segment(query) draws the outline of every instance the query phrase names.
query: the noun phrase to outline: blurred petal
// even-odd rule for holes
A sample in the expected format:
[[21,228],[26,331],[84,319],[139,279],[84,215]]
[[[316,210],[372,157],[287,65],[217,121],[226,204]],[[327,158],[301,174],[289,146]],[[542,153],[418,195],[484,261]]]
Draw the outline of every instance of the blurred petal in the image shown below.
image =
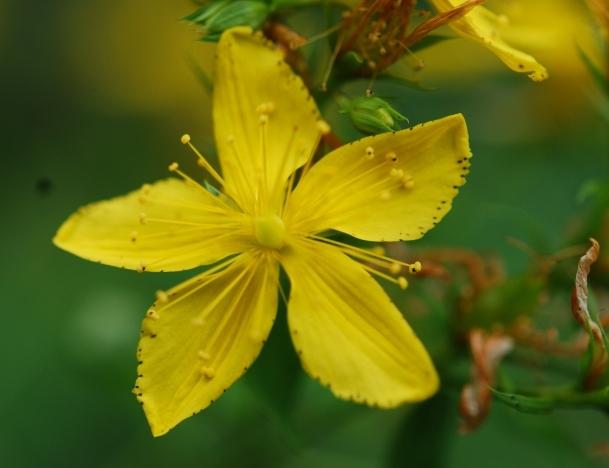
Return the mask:
[[174,271],[183,270],[214,262],[244,249],[244,242],[237,234],[243,223],[243,215],[233,211],[204,189],[192,186],[178,179],[166,179],[120,197],[91,204],[81,208],[64,222],[53,240],[58,247],[86,259],[114,266],[142,271]]
[[452,200],[465,180],[471,156],[466,125],[463,116],[459,114],[416,126],[410,129],[368,137],[343,146],[327,155],[313,167],[296,189],[290,201],[288,222],[296,232],[318,232],[330,229],[336,229],[362,239],[377,241],[411,240],[419,238],[436,224],[450,209]]
[[[319,132],[317,125],[319,114],[315,104],[301,80],[284,61],[281,52],[257,34],[252,34],[250,28],[234,28],[224,33],[219,43],[213,102],[213,114],[216,142],[228,191],[243,207],[253,203],[255,192],[265,185],[269,187],[267,192],[279,192],[290,173],[304,163],[317,144]],[[264,113],[268,118],[265,131],[259,120]],[[264,145],[261,135],[266,132]]]
[[[547,70],[532,56],[512,47],[503,40],[500,33],[500,28],[507,23],[507,18],[497,15],[484,7],[478,6],[461,18],[451,22],[450,26],[459,34],[482,44],[490,50],[511,69],[517,72],[528,73],[530,78],[535,81],[542,81],[548,77]],[[431,2],[440,13],[450,10],[462,4],[465,0],[431,0]]]
[[244,254],[224,270],[217,273],[199,275],[168,292],[165,303],[160,299],[148,312],[142,326],[142,334],[138,350],[138,377],[134,391],[142,404],[154,436],[163,435],[183,420],[207,407],[240,377],[257,357],[269,333],[276,314],[278,270],[276,262],[264,254]]
[[380,286],[362,267],[333,247],[311,241],[299,241],[286,252],[281,261],[290,278],[291,284],[288,318],[292,338],[305,370],[339,397],[382,407],[393,407],[402,403],[422,400],[432,395],[438,389],[438,378],[430,358],[422,344]]

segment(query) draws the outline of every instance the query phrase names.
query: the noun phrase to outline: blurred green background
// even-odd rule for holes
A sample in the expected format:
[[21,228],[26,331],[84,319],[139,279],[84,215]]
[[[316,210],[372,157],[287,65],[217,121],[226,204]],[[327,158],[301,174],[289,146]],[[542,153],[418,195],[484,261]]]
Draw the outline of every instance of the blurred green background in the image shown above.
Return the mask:
[[[607,466],[609,419],[596,411],[562,411],[542,416],[523,415],[495,403],[487,421],[475,434],[458,435],[456,403],[460,388],[447,383],[437,397],[423,404],[382,411],[336,400],[302,372],[289,341],[282,312],[267,346],[250,372],[207,411],[186,421],[163,438],[153,439],[131,389],[135,376],[135,350],[141,320],[157,289],[171,287],[189,274],[139,274],[84,262],[53,247],[50,241],[61,222],[80,205],[126,192],[165,175],[168,162],[190,158],[177,138],[187,130],[202,147],[212,147],[209,99],[190,70],[190,59],[209,67],[214,47],[195,42],[196,33],[179,19],[194,8],[188,1],[103,0],[0,0],[0,130],[4,179],[0,187],[2,210],[6,215],[0,234],[3,265],[0,281],[2,296],[0,415],[0,465],[7,467],[226,467],[231,466],[324,467],[564,467]],[[505,241],[508,236],[519,238],[540,252],[551,253],[563,247],[574,218],[584,209],[576,196],[585,182],[608,175],[609,129],[590,103],[590,85],[573,47],[581,19],[565,2],[555,2],[552,16],[525,15],[530,27],[544,27],[545,41],[533,50],[553,78],[538,85],[505,69],[490,53],[458,39],[425,54],[428,82],[439,89],[424,93],[395,85],[379,86],[376,94],[395,98],[400,110],[414,123],[462,111],[468,120],[475,157],[470,177],[446,220],[415,246],[464,247],[502,255],[510,272],[525,268],[528,256]],[[404,293],[393,290],[394,298],[432,351],[442,349],[452,308],[430,294],[422,281]],[[352,129],[330,107],[326,113],[344,139],[356,136]],[[557,314],[569,314],[568,300],[557,303]],[[536,0],[528,3],[547,13],[548,1]],[[446,364],[467,368],[467,362]]]

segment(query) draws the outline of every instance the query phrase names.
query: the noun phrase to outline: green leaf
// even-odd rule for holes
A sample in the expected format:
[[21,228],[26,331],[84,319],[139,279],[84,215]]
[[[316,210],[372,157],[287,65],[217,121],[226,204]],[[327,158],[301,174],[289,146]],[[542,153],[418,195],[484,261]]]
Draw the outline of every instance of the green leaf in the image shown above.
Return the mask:
[[190,56],[187,59],[188,64],[195,77],[197,80],[208,94],[211,94],[213,89],[213,84],[212,80],[205,70]]
[[577,50],[580,57],[587,69],[599,88],[605,95],[609,97],[609,81],[601,69],[597,66],[586,52],[577,44]]
[[555,399],[535,396],[528,396],[512,393],[501,392],[492,388],[490,388],[495,398],[501,402],[517,410],[525,413],[542,414],[549,413],[555,409]]

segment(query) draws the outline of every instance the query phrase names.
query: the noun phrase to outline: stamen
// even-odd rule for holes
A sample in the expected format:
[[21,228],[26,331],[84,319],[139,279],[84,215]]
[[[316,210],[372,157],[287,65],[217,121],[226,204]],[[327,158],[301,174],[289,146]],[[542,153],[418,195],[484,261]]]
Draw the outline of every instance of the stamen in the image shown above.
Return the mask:
[[169,301],[169,297],[167,293],[161,290],[158,290],[156,293],[156,299],[159,304],[165,304]]
[[160,317],[158,313],[156,312],[154,308],[149,308],[146,314],[147,317],[153,320],[158,320]]
[[214,223],[200,223],[187,221],[167,219],[161,218],[147,218],[146,221],[149,222],[154,222],[158,223],[179,225],[192,226],[212,228],[227,227],[225,228],[239,226],[242,224],[238,222]]
[[201,349],[202,350],[199,350],[197,354],[199,358],[205,361],[209,360],[210,358],[210,354],[207,352]]
[[402,178],[401,183],[403,188],[409,190],[413,188],[415,183],[413,177],[409,175],[404,175]]
[[395,278],[377,270],[365,264],[360,265],[367,271],[387,281],[397,285],[402,289],[406,289],[408,285],[407,280],[402,276]]
[[264,102],[257,106],[256,111],[257,113],[262,114],[266,114],[267,116],[273,113],[275,109],[275,103],[271,101],[266,101],[268,102]]
[[281,163],[279,169],[278,169],[276,178],[271,189],[272,196],[276,196],[274,195],[283,188],[283,174],[289,159],[290,159],[292,147],[294,143],[296,134],[299,128],[296,124],[292,129],[286,148],[281,159]]
[[385,159],[386,161],[390,161],[394,163],[397,162],[398,159],[396,153],[392,151],[389,152],[385,154]]
[[139,221],[141,225],[146,225],[147,223],[147,217],[146,213],[142,212],[139,215]]
[[197,160],[197,164],[208,172],[221,186],[225,185],[224,181],[220,175],[216,171],[206,159],[199,151],[191,142],[190,135],[184,134],[181,138],[181,143],[188,145],[198,158]]
[[383,260],[387,264],[397,264],[407,268],[410,273],[417,273],[422,269],[422,265],[420,261],[417,261],[411,264],[377,253],[376,251],[364,249],[325,237],[319,236],[312,234],[307,234],[306,237],[319,241],[331,244],[340,247],[346,254],[356,256],[356,254],[368,260],[369,259]]
[[344,34],[339,34],[336,44],[329,61],[325,72],[322,80],[321,89],[323,92],[327,91],[327,83],[329,79],[333,66],[337,58],[342,46],[344,39]]
[[202,366],[201,369],[201,373],[206,379],[210,380],[214,378],[216,374],[214,368],[209,366]]
[[370,160],[374,159],[375,155],[375,153],[373,147],[369,146],[365,149],[365,158],[369,160]]
[[340,29],[342,24],[340,23],[339,23],[332,27],[327,30],[315,35],[309,37],[304,43],[300,44],[295,47],[292,48],[294,49],[298,49],[305,46],[315,42],[318,40],[323,38],[327,36]]
[[403,178],[404,176],[404,172],[402,169],[392,168],[390,171],[390,175],[395,178]]
[[324,136],[329,134],[331,132],[331,128],[329,124],[324,120],[318,120],[316,123],[317,128],[320,132]]

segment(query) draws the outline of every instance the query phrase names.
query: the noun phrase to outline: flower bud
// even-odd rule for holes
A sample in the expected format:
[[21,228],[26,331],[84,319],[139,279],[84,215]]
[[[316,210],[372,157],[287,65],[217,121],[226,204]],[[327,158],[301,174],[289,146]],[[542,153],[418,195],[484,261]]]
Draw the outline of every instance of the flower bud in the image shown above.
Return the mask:
[[203,33],[201,40],[209,42],[213,42],[217,41],[225,30],[238,26],[249,26],[254,29],[258,28],[264,23],[271,12],[271,8],[268,4],[261,0],[239,0],[235,1],[225,0],[216,0],[205,5],[186,17],[184,19],[200,26]]
[[408,122],[408,119],[397,111],[386,101],[378,97],[358,97],[351,99],[343,98],[340,100],[341,112],[348,113],[355,127],[363,133],[372,134],[399,130],[401,127],[399,122]]

